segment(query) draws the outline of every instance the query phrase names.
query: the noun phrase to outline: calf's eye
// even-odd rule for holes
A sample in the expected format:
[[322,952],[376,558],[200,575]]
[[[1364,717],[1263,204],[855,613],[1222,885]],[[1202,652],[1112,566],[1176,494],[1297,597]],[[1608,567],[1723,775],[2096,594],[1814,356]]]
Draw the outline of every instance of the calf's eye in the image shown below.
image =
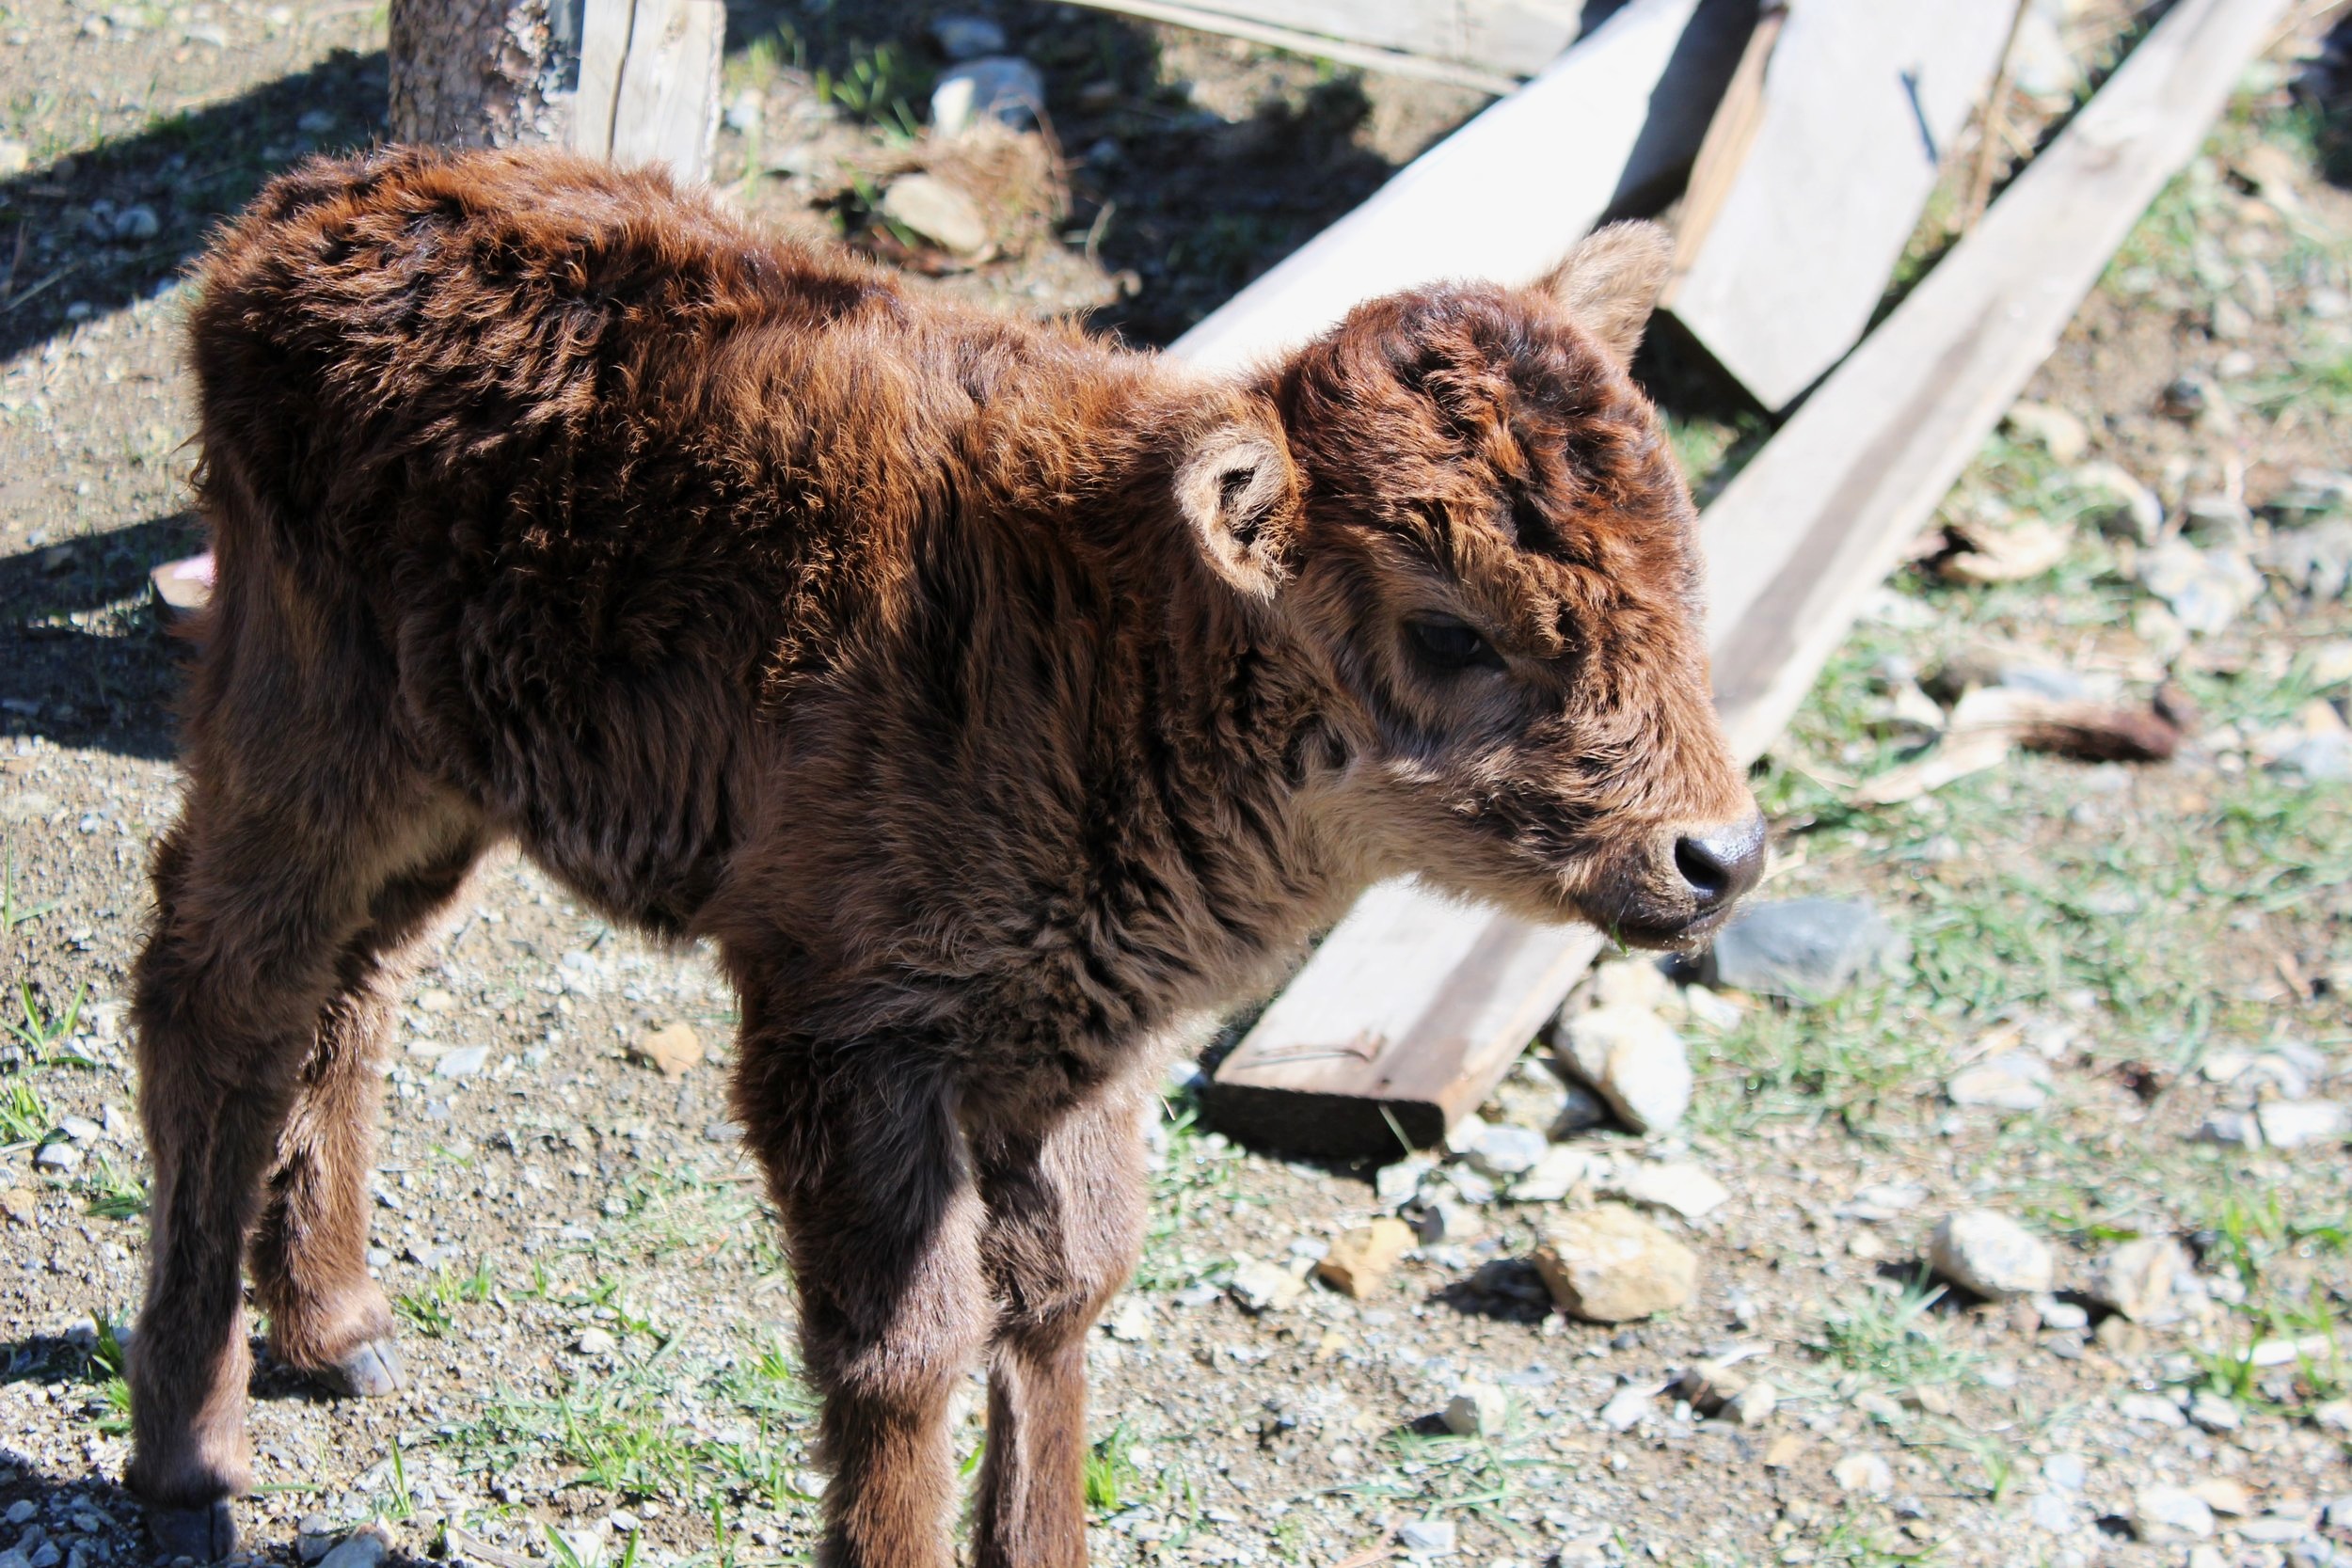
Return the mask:
[[1490,643],[1477,631],[1460,620],[1450,617],[1434,616],[1412,620],[1406,626],[1414,653],[1428,666],[1443,673],[1455,673],[1476,668],[1502,669],[1502,659]]

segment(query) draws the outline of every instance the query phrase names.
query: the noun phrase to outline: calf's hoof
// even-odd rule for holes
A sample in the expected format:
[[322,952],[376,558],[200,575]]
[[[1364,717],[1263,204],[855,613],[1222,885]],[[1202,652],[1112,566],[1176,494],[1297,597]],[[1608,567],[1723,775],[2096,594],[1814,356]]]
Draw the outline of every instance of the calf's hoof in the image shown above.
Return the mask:
[[348,1397],[372,1398],[388,1395],[400,1389],[405,1384],[404,1369],[396,1350],[389,1337],[363,1340],[320,1375],[336,1392]]
[[146,1518],[158,1559],[190,1558],[201,1561],[212,1561],[232,1555],[236,1546],[236,1529],[231,1503],[226,1498],[191,1508],[148,1507]]

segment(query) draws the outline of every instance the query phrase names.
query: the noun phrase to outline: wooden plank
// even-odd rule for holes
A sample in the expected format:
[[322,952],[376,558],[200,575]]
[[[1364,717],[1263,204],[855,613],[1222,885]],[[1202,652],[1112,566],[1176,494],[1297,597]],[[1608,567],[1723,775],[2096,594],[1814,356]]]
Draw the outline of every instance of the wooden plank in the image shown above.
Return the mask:
[[585,0],[580,46],[580,71],[573,107],[571,144],[575,150],[596,158],[611,156],[614,118],[618,101],[622,71],[634,19],[635,0]]
[[719,88],[725,15],[723,0],[635,0],[628,51],[622,67],[613,119],[611,157],[624,166],[665,162],[682,180],[698,181],[707,178],[719,111]]
[[2111,256],[2167,180],[2196,153],[2246,63],[2263,44],[2288,0],[2180,0],[2067,128],[2010,185],[1984,217],[1734,480],[1702,519],[1713,608],[1717,698],[1737,752],[1759,754],[1787,724],[1873,586],[1885,577],[2058,339]]
[[1740,56],[1756,0],[1634,0],[1518,92],[1495,103],[1397,174],[1375,197],[1265,274],[1178,341],[1171,352],[1211,366],[1234,366],[1312,336],[1361,300],[1451,276],[1530,281],[1549,267],[1602,215],[1680,176],[1696,153],[1709,113]]
[[2016,0],[1940,0],[1936,5],[1887,4],[1885,0],[1802,0],[1791,8],[1766,71],[1754,138],[1693,249],[1664,291],[1661,304],[1764,406],[1777,411],[1792,403],[1861,338],[1936,182],[1941,157],[1980,103],[1999,63]]
[[1584,25],[1585,0],[1076,0],[1096,8],[1238,37],[1298,52],[1378,69],[1453,81],[1504,93],[1540,71],[1580,37]]
[[[1781,733],[1874,585],[1885,576],[2056,342],[2109,259],[2168,178],[2194,155],[2246,63],[2265,42],[2289,0],[2180,0],[2072,124],[2006,191],[1977,230],[1962,241],[1736,478],[1700,520],[1712,599],[1709,628],[1718,704],[1736,755],[1753,760]],[[1476,915],[1406,890],[1375,890],[1364,926],[1339,929],[1216,1072],[1208,1100],[1213,1117],[1239,1106],[1237,1128],[1268,1143],[1334,1154],[1377,1155],[1395,1147],[1381,1107],[1420,1134],[1479,1103],[1508,1066],[1469,1046],[1464,1030],[1428,1028],[1429,999],[1461,989],[1456,977],[1496,966],[1482,939],[1462,934]],[[1512,1004],[1489,998],[1498,1015],[1540,1018],[1564,998],[1580,966],[1564,956],[1595,951],[1589,932],[1544,931],[1565,961]],[[1530,963],[1530,941],[1505,931],[1510,964]],[[1349,986],[1377,972],[1383,984],[1356,1007]],[[1412,1101],[1393,1100],[1410,1060]]]

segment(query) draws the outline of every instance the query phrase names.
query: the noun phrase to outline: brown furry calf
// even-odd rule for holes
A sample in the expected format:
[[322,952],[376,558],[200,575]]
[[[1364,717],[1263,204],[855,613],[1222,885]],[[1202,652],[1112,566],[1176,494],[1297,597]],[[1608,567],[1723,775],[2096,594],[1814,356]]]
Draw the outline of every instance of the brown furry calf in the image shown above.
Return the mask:
[[1588,919],[1651,945],[1703,931],[1756,876],[1761,825],[1713,721],[1699,641],[1692,508],[1648,405],[1623,372],[1663,261],[1653,231],[1614,230],[1579,249],[1547,288],[1438,287],[1369,304],[1283,362],[1234,378],[921,299],[864,266],[752,236],[697,197],[564,156],[388,151],[281,178],[211,252],[192,328],[218,589],[189,696],[186,809],[155,857],[156,924],[135,983],[142,1104],[156,1171],[151,1289],[134,1348],[135,1487],[166,1551],[217,1556],[234,1540],[228,1498],[247,1485],[241,1256],[281,1358],[360,1395],[398,1385],[391,1316],[363,1260],[384,1022],[415,942],[489,844],[510,838],[599,910],[659,934],[711,939],[742,999],[737,1110],[785,1219],[828,1464],[829,1563],[926,1568],[949,1562],[949,1390],[984,1355],[992,1386],[974,1552],[988,1566],[1083,1562],[1084,1332],[1134,1259],[1142,1216],[1139,1111],[1194,1022],[1271,979],[1374,879],[1409,871],[1547,920]]

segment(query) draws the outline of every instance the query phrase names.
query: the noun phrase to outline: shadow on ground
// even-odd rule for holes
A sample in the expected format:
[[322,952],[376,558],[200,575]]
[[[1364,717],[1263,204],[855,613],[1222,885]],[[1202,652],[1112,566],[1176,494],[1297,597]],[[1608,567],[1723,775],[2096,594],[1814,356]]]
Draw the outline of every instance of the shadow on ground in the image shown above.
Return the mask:
[[177,513],[128,527],[0,558],[0,736],[39,733],[60,744],[161,761],[174,754],[173,705],[185,648],[155,626],[148,601],[147,571],[156,562],[191,553],[199,546],[201,525],[192,514]]

